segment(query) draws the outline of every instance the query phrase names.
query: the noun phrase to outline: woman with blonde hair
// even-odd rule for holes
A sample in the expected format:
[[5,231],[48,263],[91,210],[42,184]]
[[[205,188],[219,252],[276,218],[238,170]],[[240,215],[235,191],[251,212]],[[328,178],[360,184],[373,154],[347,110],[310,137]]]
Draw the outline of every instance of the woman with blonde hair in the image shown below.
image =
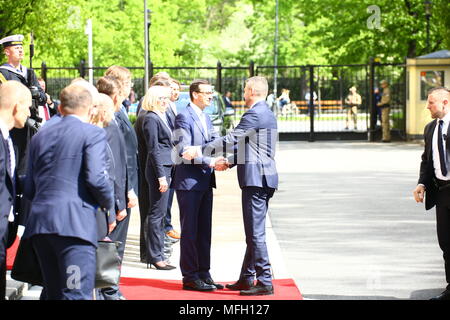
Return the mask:
[[166,258],[163,253],[164,247],[164,217],[167,211],[169,194],[167,191],[170,185],[172,168],[174,164],[172,160],[172,153],[173,145],[172,132],[165,113],[169,104],[171,93],[170,87],[156,86],[150,87],[142,102],[142,109],[147,111],[143,116],[141,126],[147,152],[146,158],[145,175],[149,188],[149,209],[145,221],[144,226],[147,230],[146,245],[147,243],[147,264],[151,264],[158,270],[171,270],[176,268],[166,263]]

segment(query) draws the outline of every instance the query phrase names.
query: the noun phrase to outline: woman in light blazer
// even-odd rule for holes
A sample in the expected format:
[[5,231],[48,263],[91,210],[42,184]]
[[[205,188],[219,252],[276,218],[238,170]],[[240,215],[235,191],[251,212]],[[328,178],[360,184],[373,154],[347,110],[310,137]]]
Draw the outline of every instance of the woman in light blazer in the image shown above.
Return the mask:
[[172,132],[166,118],[166,110],[169,105],[171,93],[170,88],[161,86],[152,86],[149,89],[142,103],[142,108],[147,111],[142,123],[142,130],[145,140],[147,152],[147,156],[145,170],[145,175],[149,188],[149,207],[144,227],[147,229],[147,262],[154,266],[158,270],[171,270],[176,268],[166,263],[163,252],[164,248],[164,226],[163,219],[167,211],[169,193],[167,191],[171,181],[171,173],[173,164],[172,157],[173,141],[172,136]]

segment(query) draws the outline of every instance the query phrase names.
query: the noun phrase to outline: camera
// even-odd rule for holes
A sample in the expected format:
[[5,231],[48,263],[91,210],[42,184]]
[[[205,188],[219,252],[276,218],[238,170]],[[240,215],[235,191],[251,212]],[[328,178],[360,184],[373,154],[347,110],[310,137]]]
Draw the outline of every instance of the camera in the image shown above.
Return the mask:
[[31,93],[32,97],[32,105],[30,108],[30,117],[27,119],[26,124],[30,127],[36,131],[38,131],[40,127],[43,120],[39,115],[38,110],[40,94],[38,88],[35,86],[30,86],[29,89]]

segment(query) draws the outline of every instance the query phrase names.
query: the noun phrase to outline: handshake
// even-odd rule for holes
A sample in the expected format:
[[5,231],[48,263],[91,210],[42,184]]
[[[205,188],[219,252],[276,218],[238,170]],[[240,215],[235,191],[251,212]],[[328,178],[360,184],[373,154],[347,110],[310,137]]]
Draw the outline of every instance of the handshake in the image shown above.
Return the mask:
[[[224,171],[230,167],[230,165],[227,159],[221,156],[220,157],[212,158],[212,160],[210,166],[211,167],[218,171]],[[184,148],[184,150],[182,154],[183,159],[187,160],[191,160],[200,156],[201,156],[201,152],[199,147],[193,146],[189,146]]]

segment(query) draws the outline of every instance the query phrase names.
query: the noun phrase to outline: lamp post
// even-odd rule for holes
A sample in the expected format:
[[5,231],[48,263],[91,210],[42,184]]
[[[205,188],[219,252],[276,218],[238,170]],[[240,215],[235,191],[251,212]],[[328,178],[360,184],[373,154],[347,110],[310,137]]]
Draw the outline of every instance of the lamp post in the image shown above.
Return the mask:
[[425,10],[426,24],[427,22],[426,29],[426,45],[427,53],[431,52],[430,51],[430,25],[431,9],[432,1],[430,0],[425,0],[424,2]]
[[148,89],[149,83],[149,76],[150,54],[150,37],[151,15],[151,10],[147,9],[147,0],[144,0],[144,38],[145,46],[144,44],[145,50],[145,69],[144,88],[144,92],[146,93]]
[[272,108],[274,113],[277,114],[278,111],[276,99],[277,95],[277,87],[278,67],[278,33],[279,17],[278,19],[279,4],[278,0],[276,0],[276,4],[275,25],[275,29],[274,50],[274,81],[273,98],[274,96],[273,104]]
[[88,63],[89,77],[89,81],[92,85],[94,80],[93,73],[93,39],[92,24],[92,20],[88,19],[86,24],[85,33],[88,37]]

